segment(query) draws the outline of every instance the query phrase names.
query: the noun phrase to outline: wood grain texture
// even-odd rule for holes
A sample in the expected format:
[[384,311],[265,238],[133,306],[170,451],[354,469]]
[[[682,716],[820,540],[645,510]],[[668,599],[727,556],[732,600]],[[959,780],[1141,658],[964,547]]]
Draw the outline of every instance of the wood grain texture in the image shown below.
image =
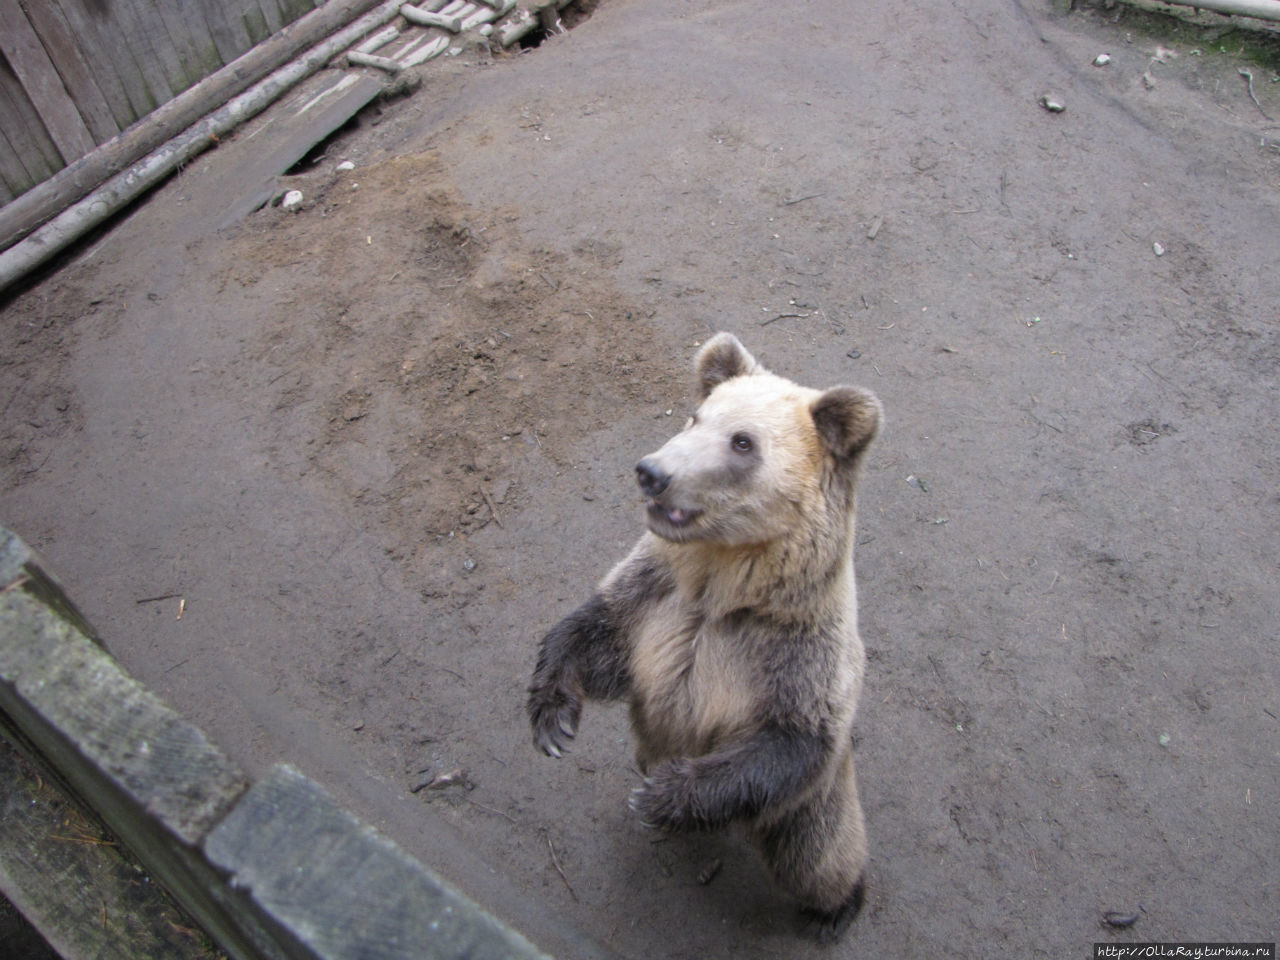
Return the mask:
[[16,192],[21,192],[50,176],[63,165],[58,152],[16,77],[8,66],[7,60],[0,58],[0,129],[11,147],[0,161],[4,178]]
[[16,0],[0,0],[0,52],[5,56],[61,156],[63,164],[68,163],[92,149],[96,145],[93,137],[64,86],[63,81],[31,24]]
[[68,93],[72,99],[96,143],[101,143],[118,133],[121,128],[109,103],[59,8],[53,3],[29,3],[24,9],[29,20],[54,63]]

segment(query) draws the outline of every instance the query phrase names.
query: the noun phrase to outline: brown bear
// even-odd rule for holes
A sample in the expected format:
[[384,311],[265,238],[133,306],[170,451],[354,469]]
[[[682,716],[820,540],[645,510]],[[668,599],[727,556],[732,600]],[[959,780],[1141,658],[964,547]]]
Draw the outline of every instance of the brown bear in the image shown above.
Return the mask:
[[643,782],[631,796],[631,806],[646,824],[663,829],[708,829],[743,821],[777,880],[831,936],[840,934],[861,907],[867,848],[855,777],[851,728],[864,674],[865,654],[858,634],[853,559],[856,490],[861,462],[882,421],[881,405],[870,392],[845,386],[818,392],[765,371],[732,334],[719,333],[703,346],[695,360],[700,406],[681,432],[635,467],[646,503],[648,531],[587,600],[542,639],[527,704],[537,748],[557,758],[576,733],[584,698],[627,699]]

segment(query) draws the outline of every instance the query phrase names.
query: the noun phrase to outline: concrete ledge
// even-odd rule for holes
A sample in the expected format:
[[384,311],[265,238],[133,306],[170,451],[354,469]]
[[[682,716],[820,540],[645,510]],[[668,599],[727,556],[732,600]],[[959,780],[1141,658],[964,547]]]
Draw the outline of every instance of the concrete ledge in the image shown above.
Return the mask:
[[240,892],[244,912],[256,912],[264,924],[281,924],[297,944],[309,949],[289,956],[372,960],[468,958],[475,960],[501,960],[539,956],[529,943],[423,869],[421,865],[340,807],[317,785],[289,766],[279,765],[247,793],[219,827],[210,834],[204,846],[209,861],[230,874],[230,886]]
[[[0,732],[56,776],[91,809],[223,949],[237,960],[387,960],[394,958],[532,958],[542,956],[531,944],[490,916],[332,801],[322,788],[291,768],[280,765],[256,785],[197,729],[123,671],[99,642],[55,579],[21,540],[0,526]],[[0,885],[16,904],[53,903],[51,897],[8,888],[19,881],[0,869]],[[67,918],[49,906],[45,915],[27,917],[48,939]]]

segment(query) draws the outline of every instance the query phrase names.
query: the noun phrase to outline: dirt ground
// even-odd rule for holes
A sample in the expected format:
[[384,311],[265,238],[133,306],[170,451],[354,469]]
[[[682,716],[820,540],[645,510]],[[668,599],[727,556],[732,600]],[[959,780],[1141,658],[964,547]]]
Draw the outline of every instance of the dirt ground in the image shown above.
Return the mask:
[[[843,0],[605,0],[568,35],[487,64],[472,54],[428,65],[417,93],[372,107],[289,182],[308,198],[298,213],[269,206],[220,233],[207,226],[226,197],[200,187],[235,157],[234,143],[201,157],[126,216],[4,301],[0,334],[0,519],[44,553],[124,664],[255,772],[287,760],[549,952],[561,957],[1054,957],[1086,955],[1094,941],[1280,940],[1280,422],[1275,391],[1280,370],[1280,90],[1275,56],[1239,34],[1099,7],[1058,15],[1042,0],[891,4]],[[643,525],[632,470],[690,411],[689,364],[696,345],[717,329],[733,330],[769,367],[812,386],[857,382],[878,392],[888,416],[862,485],[857,571],[870,671],[858,722],[858,758],[873,853],[867,908],[842,944],[826,949],[798,934],[791,910],[738,835],[654,838],[626,809],[634,772],[622,708],[589,707],[573,754],[558,762],[533,752],[522,705],[537,638],[627,549]],[[1137,915],[1130,928],[1105,927],[1106,911]],[[414,789],[457,770],[453,787]]]

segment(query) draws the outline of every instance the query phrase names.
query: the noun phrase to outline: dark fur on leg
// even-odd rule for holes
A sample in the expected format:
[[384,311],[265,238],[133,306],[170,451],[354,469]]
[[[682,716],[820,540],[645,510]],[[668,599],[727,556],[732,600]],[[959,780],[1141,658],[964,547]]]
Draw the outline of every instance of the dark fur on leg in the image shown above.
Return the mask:
[[629,685],[623,652],[618,641],[617,628],[608,605],[600,594],[595,594],[585,603],[558,623],[542,640],[527,704],[536,746],[548,755],[559,756],[576,733],[584,697],[611,699],[625,695]]
[[628,635],[637,612],[672,588],[668,579],[662,576],[651,562],[641,561],[620,566],[612,583],[603,587],[549,631],[541,641],[527,703],[536,746],[550,756],[560,756],[576,733],[584,698],[611,700],[628,695],[632,684],[628,670]]

